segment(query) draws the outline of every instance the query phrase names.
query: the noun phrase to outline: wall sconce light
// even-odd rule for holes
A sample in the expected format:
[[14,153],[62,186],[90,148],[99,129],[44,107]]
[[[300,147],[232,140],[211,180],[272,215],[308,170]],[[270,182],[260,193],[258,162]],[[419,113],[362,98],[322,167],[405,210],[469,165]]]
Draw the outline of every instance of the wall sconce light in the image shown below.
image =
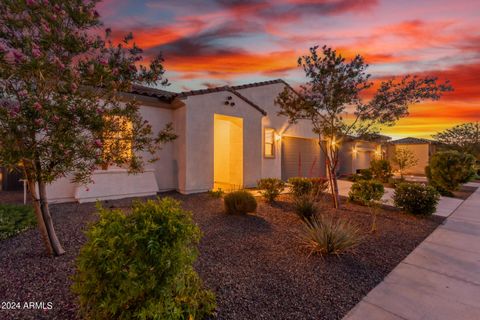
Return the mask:
[[282,137],[280,134],[275,133],[275,141],[280,141]]

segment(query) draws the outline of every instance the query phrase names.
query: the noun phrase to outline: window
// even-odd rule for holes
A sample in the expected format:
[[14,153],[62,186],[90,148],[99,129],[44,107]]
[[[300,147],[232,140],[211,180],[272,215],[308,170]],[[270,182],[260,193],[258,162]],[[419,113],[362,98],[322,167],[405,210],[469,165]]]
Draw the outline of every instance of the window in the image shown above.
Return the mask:
[[131,122],[123,117],[119,116],[113,116],[105,119],[107,129],[105,131],[103,135],[103,153],[104,165],[115,164],[120,165],[130,160],[132,156],[132,136],[133,127]]
[[271,128],[265,128],[264,131],[264,157],[269,158],[274,158],[275,156],[275,130]]

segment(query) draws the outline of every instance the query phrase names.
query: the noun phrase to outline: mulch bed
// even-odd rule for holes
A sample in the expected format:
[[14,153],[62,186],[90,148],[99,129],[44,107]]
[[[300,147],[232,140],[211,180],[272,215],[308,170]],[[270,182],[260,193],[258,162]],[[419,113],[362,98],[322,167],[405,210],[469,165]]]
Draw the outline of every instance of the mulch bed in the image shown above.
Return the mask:
[[[216,293],[218,306],[217,319],[340,319],[365,295],[376,285],[427,236],[443,221],[439,217],[420,218],[404,214],[398,211],[382,209],[377,220],[378,232],[369,234],[371,218],[366,207],[345,203],[335,214],[351,219],[365,233],[365,238],[354,253],[327,257],[310,256],[300,248],[298,236],[301,222],[292,211],[290,195],[282,195],[277,204],[271,205],[260,200],[257,214],[244,216],[230,216],[223,213],[222,200],[212,198],[206,194],[183,196],[173,193],[169,195],[184,201],[184,207],[193,212],[194,218],[203,232],[199,257],[195,267],[207,286]],[[63,204],[51,206],[58,233],[67,253],[63,257],[51,258],[45,256],[37,230],[30,230],[16,237],[0,242],[0,301],[36,301],[53,302],[53,309],[46,311],[30,310],[12,311],[0,310],[0,319],[76,319],[77,309],[74,296],[70,292],[70,276],[74,271],[74,259],[84,240],[83,231],[87,223],[96,219],[93,204]],[[130,200],[109,201],[108,206],[128,208]],[[332,212],[328,202],[322,206],[322,213]]]

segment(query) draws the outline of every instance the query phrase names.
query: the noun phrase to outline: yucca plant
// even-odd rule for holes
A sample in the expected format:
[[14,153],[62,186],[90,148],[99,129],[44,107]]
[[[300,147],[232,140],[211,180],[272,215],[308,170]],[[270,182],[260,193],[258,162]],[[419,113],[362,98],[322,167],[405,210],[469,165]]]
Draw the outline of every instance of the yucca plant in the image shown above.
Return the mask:
[[341,218],[335,218],[328,216],[319,215],[313,217],[308,221],[304,221],[304,227],[302,233],[301,240],[304,247],[310,251],[310,255],[314,254],[327,255],[333,254],[338,255],[353,249],[358,245],[362,238],[359,229],[348,221]]
[[318,207],[316,202],[315,201],[315,196],[312,194],[305,194],[307,195],[302,195],[294,198],[294,210],[297,215],[304,221],[309,221],[316,215],[318,211]]

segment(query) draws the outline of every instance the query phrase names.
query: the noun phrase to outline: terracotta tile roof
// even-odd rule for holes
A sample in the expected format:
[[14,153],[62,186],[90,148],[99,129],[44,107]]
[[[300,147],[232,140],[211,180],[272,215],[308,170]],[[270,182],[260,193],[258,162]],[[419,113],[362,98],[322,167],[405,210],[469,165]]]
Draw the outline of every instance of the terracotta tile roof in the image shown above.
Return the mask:
[[434,143],[436,142],[428,139],[409,137],[391,141],[392,144],[421,144],[430,143]]
[[159,89],[133,84],[130,93],[136,94],[144,96],[154,97],[159,99],[163,101],[169,102],[174,99],[177,94],[177,93]]

